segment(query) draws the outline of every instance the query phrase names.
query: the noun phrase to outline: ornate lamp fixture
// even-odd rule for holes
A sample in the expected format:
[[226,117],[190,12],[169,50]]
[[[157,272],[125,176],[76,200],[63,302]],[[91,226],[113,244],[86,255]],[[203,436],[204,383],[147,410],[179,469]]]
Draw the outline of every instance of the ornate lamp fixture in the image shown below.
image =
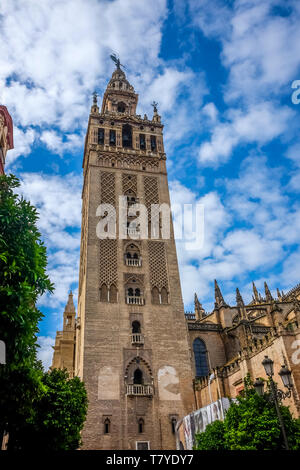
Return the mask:
[[[277,384],[273,381],[274,369],[274,361],[267,356],[266,355],[263,361],[262,361],[266,374],[269,378],[270,388],[270,394],[267,399],[272,403],[274,403],[278,417],[281,429],[286,450],[289,450],[289,446],[288,443],[285,429],[282,417],[280,410],[279,403],[286,398],[291,397],[291,392],[293,385],[291,374],[291,371],[284,364],[281,368],[279,374],[282,380],[283,384],[288,390],[287,393],[277,388]],[[262,379],[257,378],[254,383],[254,387],[259,396],[263,396],[264,392],[264,383]]]

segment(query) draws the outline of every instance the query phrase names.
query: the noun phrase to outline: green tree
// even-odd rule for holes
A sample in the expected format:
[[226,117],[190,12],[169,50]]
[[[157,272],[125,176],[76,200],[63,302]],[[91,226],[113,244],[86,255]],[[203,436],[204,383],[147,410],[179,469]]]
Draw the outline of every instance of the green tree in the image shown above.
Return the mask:
[[207,425],[205,432],[200,433],[195,435],[196,441],[195,450],[225,450],[226,448],[225,440],[224,435],[224,422],[217,420],[212,423]]
[[35,412],[33,417],[18,437],[20,447],[24,450],[31,449],[34,441],[34,447],[48,451],[75,450],[80,446],[81,442],[80,432],[83,427],[87,411],[87,394],[83,383],[77,376],[70,379],[66,370],[53,369],[51,372],[44,374],[42,381],[44,388],[43,396],[38,396],[34,403],[34,408]]
[[[226,415],[224,422],[224,436],[227,447],[232,450],[279,450],[284,448],[284,443],[278,418],[274,404],[268,400],[268,395],[260,396],[257,394],[253,387],[247,384],[244,395],[237,397],[237,403],[232,403]],[[290,448],[294,450],[300,449],[300,425],[299,420],[293,419],[288,407],[280,405],[280,409],[283,419]]]
[[38,323],[44,315],[35,307],[38,297],[46,292],[51,292],[53,287],[46,273],[47,258],[46,250],[36,225],[38,217],[36,209],[14,191],[20,186],[19,180],[13,175],[0,175],[0,338],[6,345],[6,364],[0,364],[0,437],[4,429],[8,430],[11,436],[20,429],[25,421],[32,416],[32,399],[42,391],[41,381],[42,375],[41,368],[37,366],[36,361]]
[[[212,425],[208,425],[205,432],[196,436],[196,450],[202,450],[279,450],[284,448],[284,444],[279,422],[274,404],[269,399],[269,392],[262,396],[257,395],[249,376],[245,380],[245,389],[241,395],[237,397],[237,401],[231,403],[223,423],[216,421]],[[280,405],[280,409],[283,419],[290,449],[295,450],[300,450],[300,419],[293,419],[288,407]]]

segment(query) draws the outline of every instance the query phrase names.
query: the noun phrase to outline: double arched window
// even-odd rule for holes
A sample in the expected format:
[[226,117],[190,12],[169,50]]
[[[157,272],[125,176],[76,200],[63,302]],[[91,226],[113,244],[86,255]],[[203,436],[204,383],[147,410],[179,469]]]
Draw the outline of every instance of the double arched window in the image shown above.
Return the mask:
[[113,284],[108,288],[106,284],[104,282],[101,286],[100,291],[100,300],[101,302],[105,302],[116,303],[118,300],[118,294],[116,286]]
[[196,373],[196,377],[200,377],[207,376],[209,372],[207,358],[207,350],[204,341],[199,338],[196,338],[193,343],[193,348],[195,363]]

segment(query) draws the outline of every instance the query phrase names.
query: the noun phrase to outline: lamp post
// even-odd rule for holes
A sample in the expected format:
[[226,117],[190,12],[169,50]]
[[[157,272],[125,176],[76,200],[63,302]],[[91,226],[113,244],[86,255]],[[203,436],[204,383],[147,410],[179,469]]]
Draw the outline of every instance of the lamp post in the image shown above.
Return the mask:
[[[284,399],[291,397],[291,390],[293,386],[291,375],[291,371],[284,365],[282,367],[279,373],[282,380],[283,384],[288,390],[287,393],[277,388],[277,384],[273,381],[274,369],[274,362],[266,355],[263,361],[262,361],[266,374],[269,378],[270,388],[271,389],[270,400],[275,406],[279,421],[286,450],[289,450],[289,446],[283,421],[279,406],[279,402]],[[257,378],[254,383],[254,387],[257,393],[262,396],[264,392],[264,385],[263,380]]]

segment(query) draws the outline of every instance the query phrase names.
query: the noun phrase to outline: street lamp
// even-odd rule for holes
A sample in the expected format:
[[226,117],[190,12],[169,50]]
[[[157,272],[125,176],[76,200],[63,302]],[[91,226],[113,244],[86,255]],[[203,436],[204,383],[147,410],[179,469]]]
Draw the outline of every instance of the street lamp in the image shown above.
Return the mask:
[[284,364],[279,372],[279,374],[282,380],[284,386],[290,391],[293,386],[291,375],[291,372]]
[[266,373],[269,377],[273,376],[274,372],[274,366],[273,368],[274,362],[267,356],[266,355],[263,361],[262,362],[262,366],[263,364]]
[[253,385],[254,385],[254,387],[259,396],[262,396],[264,392],[264,383],[262,379],[256,378],[256,380]]
[[[266,355],[263,361],[262,361],[266,374],[269,378],[271,393],[269,399],[275,406],[279,421],[281,429],[286,450],[289,450],[289,448],[285,429],[282,417],[279,406],[279,401],[280,401],[291,396],[291,390],[293,386],[291,375],[291,371],[284,365],[282,367],[279,373],[282,380],[283,384],[288,390],[287,392],[283,392],[283,391],[277,388],[277,384],[273,381],[274,369],[274,362]],[[256,379],[256,382],[254,384],[255,389],[260,396],[264,395],[263,394],[263,389],[264,385],[262,379]]]

